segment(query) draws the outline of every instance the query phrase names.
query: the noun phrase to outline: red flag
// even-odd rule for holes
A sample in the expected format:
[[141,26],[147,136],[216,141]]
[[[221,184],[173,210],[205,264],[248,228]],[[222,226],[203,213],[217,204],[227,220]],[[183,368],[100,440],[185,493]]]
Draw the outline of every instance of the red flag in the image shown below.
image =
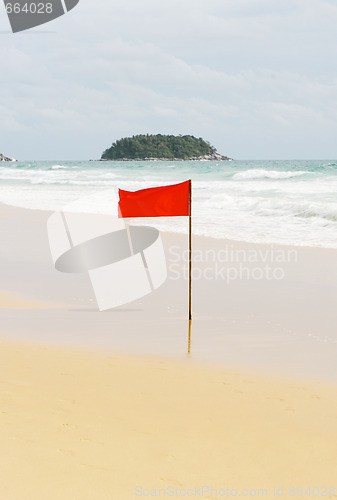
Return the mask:
[[178,184],[160,187],[144,189],[132,192],[119,189],[119,195],[118,214],[119,218],[144,217],[158,217],[181,216],[189,216],[190,180]]

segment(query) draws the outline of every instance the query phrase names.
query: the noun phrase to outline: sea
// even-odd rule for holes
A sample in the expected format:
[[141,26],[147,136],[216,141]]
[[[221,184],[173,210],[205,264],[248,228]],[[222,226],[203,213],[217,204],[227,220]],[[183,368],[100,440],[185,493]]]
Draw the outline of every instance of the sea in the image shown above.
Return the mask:
[[[75,161],[30,161],[0,164],[0,202],[29,209],[54,211],[62,209],[74,201],[77,210],[94,213],[111,213],[112,208],[117,210],[116,197],[119,188],[130,191],[182,182],[192,178],[192,198],[193,234],[258,243],[265,243],[332,248],[337,248],[337,160],[232,161],[130,161],[125,162]],[[188,229],[186,217],[149,219],[145,221],[163,231],[186,233]]]

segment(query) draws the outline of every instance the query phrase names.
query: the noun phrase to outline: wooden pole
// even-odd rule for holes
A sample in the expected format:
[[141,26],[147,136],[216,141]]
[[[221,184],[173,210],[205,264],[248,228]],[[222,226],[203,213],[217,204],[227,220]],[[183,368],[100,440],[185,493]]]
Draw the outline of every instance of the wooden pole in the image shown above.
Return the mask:
[[193,320],[192,319],[192,182],[190,179],[189,190],[189,321]]
[[192,354],[191,353],[191,326],[192,322],[193,321],[189,320],[189,324],[188,341],[188,355]]

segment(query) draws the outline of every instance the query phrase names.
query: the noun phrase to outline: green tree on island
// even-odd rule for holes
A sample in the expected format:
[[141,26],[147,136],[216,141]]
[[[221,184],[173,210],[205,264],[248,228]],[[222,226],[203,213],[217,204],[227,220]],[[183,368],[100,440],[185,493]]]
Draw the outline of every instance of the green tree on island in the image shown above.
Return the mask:
[[191,135],[177,136],[156,134],[158,135],[137,135],[130,137],[120,139],[113,143],[111,147],[104,151],[101,158],[103,160],[144,159],[156,158],[157,159],[185,159],[201,157],[208,155],[213,155],[217,154],[216,149],[207,142],[201,138],[197,138]]

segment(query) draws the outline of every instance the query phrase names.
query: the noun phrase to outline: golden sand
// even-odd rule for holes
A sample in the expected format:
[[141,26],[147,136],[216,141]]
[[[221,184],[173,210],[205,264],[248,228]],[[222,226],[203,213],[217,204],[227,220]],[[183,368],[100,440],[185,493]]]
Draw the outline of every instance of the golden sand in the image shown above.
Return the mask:
[[321,493],[320,498],[333,498],[333,486],[337,495],[337,389],[316,383],[273,379],[257,375],[228,372],[224,369],[201,366],[187,360],[183,362],[155,359],[132,358],[49,347],[2,342],[0,352],[1,371],[0,384],[1,399],[0,408],[0,498],[5,500],[81,500],[126,499],[152,497],[167,498],[174,491],[176,497],[199,497],[203,487],[203,498],[231,497],[230,491],[244,496],[243,488],[250,492],[247,496],[273,496],[277,487],[283,498],[294,498],[292,486]]

